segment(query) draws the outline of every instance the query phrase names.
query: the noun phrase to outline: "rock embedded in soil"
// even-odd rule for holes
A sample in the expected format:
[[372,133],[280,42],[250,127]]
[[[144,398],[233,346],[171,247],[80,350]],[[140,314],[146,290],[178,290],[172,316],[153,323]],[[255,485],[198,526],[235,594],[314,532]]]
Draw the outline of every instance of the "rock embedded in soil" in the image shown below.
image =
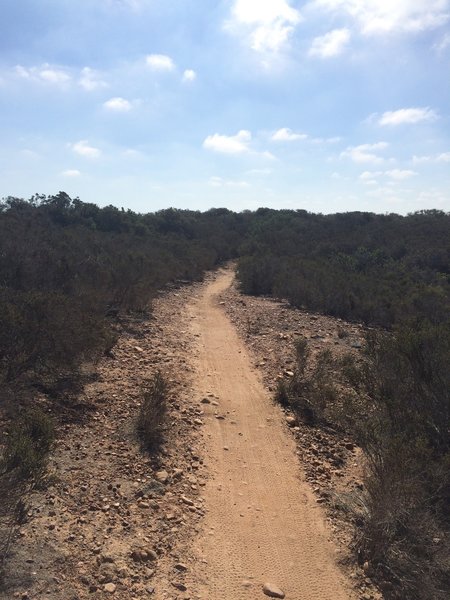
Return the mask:
[[169,476],[166,470],[160,470],[162,471],[158,471],[155,475],[155,479],[159,482],[164,484],[168,482]]
[[281,599],[285,598],[285,594],[280,588],[275,585],[271,583],[265,583],[263,586],[263,593],[267,596],[274,598],[281,598]]
[[113,583],[106,583],[104,587],[104,591],[110,594],[111,594],[115,593],[116,589],[116,585]]

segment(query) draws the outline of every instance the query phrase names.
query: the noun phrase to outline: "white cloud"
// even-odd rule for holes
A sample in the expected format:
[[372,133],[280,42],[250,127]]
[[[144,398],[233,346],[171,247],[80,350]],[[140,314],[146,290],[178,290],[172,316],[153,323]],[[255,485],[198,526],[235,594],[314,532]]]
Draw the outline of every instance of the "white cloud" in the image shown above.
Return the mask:
[[390,125],[394,126],[404,124],[415,124],[421,122],[432,122],[438,119],[437,113],[432,109],[428,107],[423,108],[404,108],[394,111],[390,111],[383,113],[378,122],[382,126]]
[[440,153],[440,154],[424,156],[413,156],[413,163],[416,164],[427,162],[431,162],[438,163],[443,162],[445,163],[450,162],[450,152]]
[[249,175],[262,176],[266,176],[271,175],[273,171],[269,168],[259,169],[254,168],[256,169],[251,169],[245,173]]
[[383,175],[383,171],[365,171],[359,175],[359,179],[360,179],[365,183],[371,184],[375,183],[375,179]]
[[80,140],[80,141],[70,145],[70,146],[75,153],[81,156],[94,159],[99,157],[101,155],[101,151],[97,148],[90,146],[87,140]]
[[385,172],[386,176],[397,181],[401,181],[412,177],[418,174],[416,172],[411,170],[406,170],[394,169]]
[[103,103],[104,108],[110,111],[115,112],[129,112],[132,108],[132,103],[124,98],[119,97],[115,97]]
[[182,81],[188,83],[193,82],[197,79],[197,75],[195,71],[191,69],[186,69],[183,74]]
[[350,16],[355,20],[363,34],[377,34],[401,32],[418,32],[439,27],[450,20],[450,9],[448,0],[315,0],[314,5],[319,8],[339,14],[343,13]]
[[99,75],[92,69],[88,67],[84,67],[81,72],[78,82],[81,87],[87,91],[93,91],[107,87],[106,82],[100,79]]
[[160,54],[151,54],[146,57],[146,62],[147,66],[156,71],[173,71],[175,68],[175,64],[172,58],[166,55]]
[[233,180],[227,180],[220,177],[215,176],[210,178],[209,182],[212,187],[221,187],[242,188],[246,188],[251,187],[249,183],[245,181]]
[[386,177],[392,180],[397,181],[402,181],[410,178],[418,174],[415,171],[409,170],[392,169],[394,170],[382,171],[364,171],[359,175],[359,179],[364,183],[368,185],[375,185],[380,177]]
[[71,77],[67,71],[58,67],[53,67],[48,64],[45,64],[39,67],[32,67],[28,68],[18,64],[15,68],[15,72],[17,76],[23,79],[56,85],[63,85],[67,84],[71,81]]
[[295,133],[291,129],[287,128],[282,128],[273,133],[271,137],[271,141],[282,141],[280,142],[303,140],[308,138],[307,134]]
[[250,131],[245,130],[241,130],[234,136],[229,136],[217,134],[211,135],[206,138],[203,143],[203,147],[206,149],[228,154],[240,154],[249,152],[249,144],[252,138]]
[[435,43],[433,46],[433,48],[438,54],[442,54],[446,49],[450,47],[450,33],[446,33],[440,41]]
[[384,159],[375,153],[381,151],[388,147],[388,143],[384,142],[379,142],[372,144],[365,144],[353,147],[349,147],[340,154],[341,158],[349,158],[357,163],[373,163],[375,164],[384,162]]
[[287,0],[234,0],[231,13],[232,19],[225,25],[229,30],[243,35],[253,50],[260,52],[277,52],[285,45],[297,25],[301,22],[302,18],[298,10],[294,9]]
[[311,56],[317,56],[321,58],[330,58],[338,55],[342,53],[349,42],[351,37],[350,30],[346,28],[341,29],[336,29],[329,32],[322,36],[316,37],[313,41],[308,53]]
[[69,177],[73,178],[78,177],[82,174],[81,173],[79,170],[75,169],[69,169],[62,172],[61,175],[65,177]]

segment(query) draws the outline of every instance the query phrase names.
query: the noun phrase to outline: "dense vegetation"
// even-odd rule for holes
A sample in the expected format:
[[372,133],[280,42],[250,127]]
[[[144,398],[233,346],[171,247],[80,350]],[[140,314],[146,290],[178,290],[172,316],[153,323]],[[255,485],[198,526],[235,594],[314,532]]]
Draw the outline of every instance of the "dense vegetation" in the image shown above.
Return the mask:
[[[326,352],[310,370],[305,342],[297,342],[297,370],[289,389],[278,389],[277,397],[310,424],[330,423],[351,435],[365,451],[368,463],[363,514],[359,515],[358,553],[386,586],[386,597],[425,600],[447,598],[450,588],[449,544],[450,466],[450,215],[439,211],[424,211],[407,216],[360,213],[316,215],[301,211],[261,209],[237,214],[225,209],[213,209],[205,213],[172,209],[141,215],[109,206],[102,208],[73,199],[62,192],[54,196],[36,196],[28,200],[7,197],[0,205],[0,409],[4,420],[0,474],[0,507],[8,511],[15,502],[13,487],[21,491],[38,480],[53,440],[55,407],[71,410],[70,395],[80,377],[80,366],[108,352],[114,344],[120,322],[126,314],[148,312],[156,292],[176,280],[192,281],[201,278],[204,271],[238,256],[238,278],[244,293],[280,296],[297,306],[384,328],[371,336],[360,359],[337,362]],[[160,441],[167,390],[158,376],[145,391],[143,407],[137,425],[144,445],[155,448]],[[24,506],[16,502],[17,519]]]
[[316,215],[301,211],[278,211],[260,208],[252,221],[247,241],[243,246],[239,266],[239,278],[244,292],[251,294],[266,294],[287,298],[292,305],[374,325],[389,327],[407,319],[424,319],[436,323],[442,322],[449,315],[450,281],[450,215],[437,211],[424,211],[405,217],[397,215],[377,215],[369,213],[352,213],[329,215]]
[[360,559],[382,585],[387,598],[407,598],[411,600],[445,600],[450,591],[450,215],[437,211],[424,211],[406,217],[360,213],[323,216],[291,211],[277,212],[263,209],[252,224],[239,265],[239,277],[243,291],[253,294],[267,294],[287,298],[292,305],[384,328],[368,336],[366,346],[359,360],[349,357],[337,362],[327,350],[313,364],[309,359],[306,341],[301,339],[296,342],[297,367],[290,385],[281,384],[275,395],[278,401],[291,407],[306,422],[320,426],[324,423],[345,431],[363,448],[367,459],[365,490],[354,518],[359,528],[355,545]]

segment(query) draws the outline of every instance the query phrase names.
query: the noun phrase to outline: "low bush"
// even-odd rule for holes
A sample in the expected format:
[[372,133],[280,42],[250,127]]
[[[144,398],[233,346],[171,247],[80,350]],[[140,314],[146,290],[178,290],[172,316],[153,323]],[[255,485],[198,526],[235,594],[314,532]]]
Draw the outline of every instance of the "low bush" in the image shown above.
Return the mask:
[[169,391],[169,387],[167,382],[163,375],[158,371],[150,381],[145,386],[143,390],[143,399],[138,417],[137,428],[140,438],[145,448],[151,451],[156,451],[161,443],[163,436],[163,428],[167,410],[167,404]]
[[302,337],[295,341],[296,363],[293,377],[288,381],[280,380],[275,395],[275,401],[286,407],[291,408],[305,422],[309,424],[326,423],[330,421],[330,412],[335,404],[337,393],[332,377],[332,371],[334,367],[334,360],[329,350],[321,351],[315,361],[311,361],[307,340]]
[[46,465],[46,460],[54,440],[54,422],[48,415],[38,408],[33,408],[28,410],[21,416],[12,422],[7,433],[5,445],[0,463],[1,473],[20,480],[29,479],[36,481],[40,478]]
[[393,586],[386,597],[416,600],[437,600],[447,598],[450,590],[450,373],[450,326],[421,325],[414,328],[406,327],[393,334],[374,333],[369,336],[363,360],[357,365],[348,364],[344,373],[354,392],[346,423],[367,457],[366,489],[368,512],[358,543],[361,558],[370,562],[380,579],[385,580]]

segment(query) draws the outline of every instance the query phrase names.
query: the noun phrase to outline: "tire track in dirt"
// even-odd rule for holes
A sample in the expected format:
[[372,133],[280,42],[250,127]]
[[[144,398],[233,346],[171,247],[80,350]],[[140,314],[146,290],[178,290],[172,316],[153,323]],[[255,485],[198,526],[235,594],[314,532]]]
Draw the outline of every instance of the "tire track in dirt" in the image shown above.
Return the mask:
[[267,581],[276,583],[290,600],[347,600],[354,596],[336,565],[333,544],[328,540],[323,515],[299,467],[294,442],[285,428],[280,409],[273,405],[249,359],[245,346],[219,304],[217,296],[232,283],[233,271],[221,271],[216,279],[206,286],[203,293],[189,308],[195,334],[198,340],[196,392],[211,402],[204,404],[205,463],[211,474],[203,495],[207,511],[202,533],[194,543],[195,565],[187,580],[188,589],[197,591],[195,597],[204,600],[253,600],[262,594],[261,585]]

